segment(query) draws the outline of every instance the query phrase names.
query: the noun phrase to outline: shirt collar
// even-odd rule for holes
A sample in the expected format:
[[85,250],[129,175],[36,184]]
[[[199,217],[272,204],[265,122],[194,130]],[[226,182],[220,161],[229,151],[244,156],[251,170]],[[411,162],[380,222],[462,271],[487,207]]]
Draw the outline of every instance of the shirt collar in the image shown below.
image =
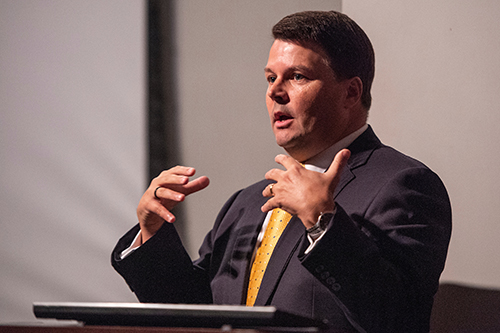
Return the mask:
[[305,162],[304,167],[308,170],[316,171],[322,173],[326,171],[331,164],[336,154],[341,150],[348,147],[353,141],[357,138],[368,128],[368,124],[365,124],[364,126],[345,137],[328,148],[316,155],[309,159]]

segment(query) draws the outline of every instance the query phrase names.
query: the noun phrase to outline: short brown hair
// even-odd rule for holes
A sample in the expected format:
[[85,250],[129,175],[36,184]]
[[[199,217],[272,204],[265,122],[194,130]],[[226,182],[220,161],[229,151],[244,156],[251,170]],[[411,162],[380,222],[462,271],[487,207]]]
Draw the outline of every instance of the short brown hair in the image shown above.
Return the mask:
[[346,79],[359,76],[363,84],[363,89],[361,100],[364,107],[368,110],[371,105],[371,87],[374,76],[374,51],[371,42],[363,30],[351,19],[347,15],[334,11],[305,11],[286,16],[273,27],[272,31],[274,39],[296,42],[313,42],[320,46],[327,54],[330,66],[339,79]]

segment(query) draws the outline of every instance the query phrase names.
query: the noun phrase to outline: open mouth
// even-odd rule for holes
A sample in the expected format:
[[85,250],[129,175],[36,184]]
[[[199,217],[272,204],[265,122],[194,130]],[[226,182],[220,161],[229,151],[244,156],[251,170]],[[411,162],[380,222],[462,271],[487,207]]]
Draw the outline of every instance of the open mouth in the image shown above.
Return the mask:
[[287,122],[285,121],[289,120],[294,118],[290,115],[282,112],[277,112],[274,114],[274,118],[275,122]]

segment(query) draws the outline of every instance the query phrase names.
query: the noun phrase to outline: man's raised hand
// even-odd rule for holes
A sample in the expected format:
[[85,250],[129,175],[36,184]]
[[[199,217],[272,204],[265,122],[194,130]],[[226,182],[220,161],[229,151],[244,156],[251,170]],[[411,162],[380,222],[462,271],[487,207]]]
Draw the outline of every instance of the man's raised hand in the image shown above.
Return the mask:
[[195,169],[191,167],[177,166],[162,172],[159,176],[152,180],[150,185],[142,197],[137,208],[137,214],[141,228],[142,244],[158,231],[165,221],[172,223],[176,220],[171,211],[178,203],[184,201],[185,197],[188,195],[206,188],[209,184],[209,180],[206,176],[202,176],[193,180],[189,180],[195,173]]
[[323,173],[307,170],[291,157],[284,155],[278,155],[275,159],[276,162],[284,166],[287,170],[273,169],[267,172],[265,178],[271,180],[277,181],[272,187],[269,186],[264,189],[263,195],[270,198],[261,208],[263,212],[278,208],[282,208],[291,214],[296,215],[301,219],[306,228],[310,228],[316,223],[320,213],[331,212],[335,209],[335,203],[333,197],[334,192],[339,182],[341,173],[350,156],[350,151],[346,149],[342,149],[335,157],[327,171]]

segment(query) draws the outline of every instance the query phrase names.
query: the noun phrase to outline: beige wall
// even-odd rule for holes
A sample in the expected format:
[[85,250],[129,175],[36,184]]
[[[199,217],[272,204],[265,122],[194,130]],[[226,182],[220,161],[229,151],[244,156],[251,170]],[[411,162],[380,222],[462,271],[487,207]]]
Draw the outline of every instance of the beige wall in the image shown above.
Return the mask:
[[33,321],[32,303],[36,301],[115,301],[136,299],[110,265],[110,252],[119,237],[135,223],[135,208],[144,188],[145,172],[145,43],[145,7],[143,1],[97,0],[1,0],[0,5],[0,219],[2,237],[0,243],[0,323]]
[[377,62],[370,122],[385,142],[425,162],[441,176],[447,187],[452,201],[454,226],[448,261],[441,280],[476,284],[500,288],[500,194],[500,177],[499,173],[500,155],[499,107],[500,103],[500,32],[498,20],[500,13],[500,1],[430,0],[419,1],[395,0],[373,1],[343,0],[343,11],[357,21],[369,35],[375,47]]

